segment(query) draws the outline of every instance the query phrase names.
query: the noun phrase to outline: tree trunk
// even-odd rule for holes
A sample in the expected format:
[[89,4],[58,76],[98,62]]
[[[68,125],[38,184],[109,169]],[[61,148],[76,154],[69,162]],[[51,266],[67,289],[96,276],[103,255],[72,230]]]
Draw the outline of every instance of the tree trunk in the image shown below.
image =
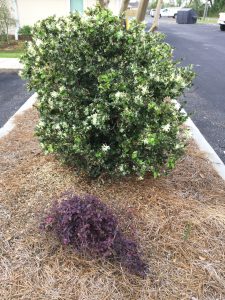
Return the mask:
[[154,32],[158,27],[159,24],[160,12],[163,2],[163,0],[158,0],[158,1],[155,14],[154,17],[153,23],[150,29],[150,32]]
[[206,1],[205,4],[203,16],[203,20],[205,20],[206,16],[207,18],[208,10],[208,1]]
[[130,0],[122,0],[122,2],[119,14],[120,16],[127,10]]
[[15,16],[16,25],[15,34],[15,40],[18,40],[18,34],[20,25],[19,22],[18,9],[18,5],[17,0],[14,0],[14,4]]
[[140,0],[139,7],[138,5],[137,18],[136,16],[137,22],[141,23],[140,22],[144,21],[147,9],[148,6],[149,0]]
[[5,26],[6,24],[6,33],[7,43],[9,46],[9,27],[7,21],[6,22]]
[[104,8],[104,0],[99,0],[99,2],[100,6]]
[[107,8],[110,1],[111,0],[99,0],[99,3],[102,8]]

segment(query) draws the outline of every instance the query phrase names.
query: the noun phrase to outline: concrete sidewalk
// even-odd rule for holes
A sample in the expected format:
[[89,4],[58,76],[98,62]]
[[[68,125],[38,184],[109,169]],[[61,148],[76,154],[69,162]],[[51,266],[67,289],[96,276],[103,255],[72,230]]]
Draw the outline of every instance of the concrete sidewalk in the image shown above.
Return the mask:
[[0,70],[19,70],[23,68],[23,65],[20,63],[18,58],[0,58]]

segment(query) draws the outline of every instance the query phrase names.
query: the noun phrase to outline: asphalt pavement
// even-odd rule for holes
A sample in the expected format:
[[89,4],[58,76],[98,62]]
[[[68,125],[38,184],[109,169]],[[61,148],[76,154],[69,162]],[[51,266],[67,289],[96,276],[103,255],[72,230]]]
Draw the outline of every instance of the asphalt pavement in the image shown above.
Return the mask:
[[26,90],[25,81],[21,80],[16,71],[11,71],[13,72],[7,71],[0,71],[0,127],[2,127],[7,121],[23,104],[33,93],[29,92]]
[[186,92],[183,98],[186,102],[185,110],[192,114],[191,118],[204,136],[225,164],[225,32],[221,32],[218,25],[186,24],[176,24],[175,19],[161,18],[158,30],[166,34],[166,41],[174,47],[174,55],[175,59],[182,59],[181,65],[193,64],[197,75],[194,81],[194,85],[190,90]]

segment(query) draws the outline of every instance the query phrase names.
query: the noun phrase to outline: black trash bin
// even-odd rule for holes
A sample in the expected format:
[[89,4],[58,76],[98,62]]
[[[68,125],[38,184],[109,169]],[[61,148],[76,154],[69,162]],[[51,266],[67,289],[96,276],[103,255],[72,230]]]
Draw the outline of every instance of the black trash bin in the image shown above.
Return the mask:
[[197,21],[197,14],[193,9],[189,8],[182,8],[184,9],[180,9],[177,13],[177,15],[176,22],[179,24],[195,24]]

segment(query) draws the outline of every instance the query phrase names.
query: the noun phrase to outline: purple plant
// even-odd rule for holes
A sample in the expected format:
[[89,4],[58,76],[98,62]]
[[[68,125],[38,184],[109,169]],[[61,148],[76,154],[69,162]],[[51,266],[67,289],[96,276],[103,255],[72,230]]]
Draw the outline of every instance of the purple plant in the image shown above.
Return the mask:
[[118,259],[122,265],[132,273],[140,276],[145,277],[148,270],[147,265],[141,260],[136,242],[126,238],[119,228],[117,219],[108,207],[95,197],[90,195],[87,195],[83,197],[67,193],[63,200],[60,202],[55,202],[50,212],[41,224],[41,228],[45,230],[53,230],[59,238],[62,244],[67,245],[73,245],[76,250],[84,253],[88,253],[93,256]]

